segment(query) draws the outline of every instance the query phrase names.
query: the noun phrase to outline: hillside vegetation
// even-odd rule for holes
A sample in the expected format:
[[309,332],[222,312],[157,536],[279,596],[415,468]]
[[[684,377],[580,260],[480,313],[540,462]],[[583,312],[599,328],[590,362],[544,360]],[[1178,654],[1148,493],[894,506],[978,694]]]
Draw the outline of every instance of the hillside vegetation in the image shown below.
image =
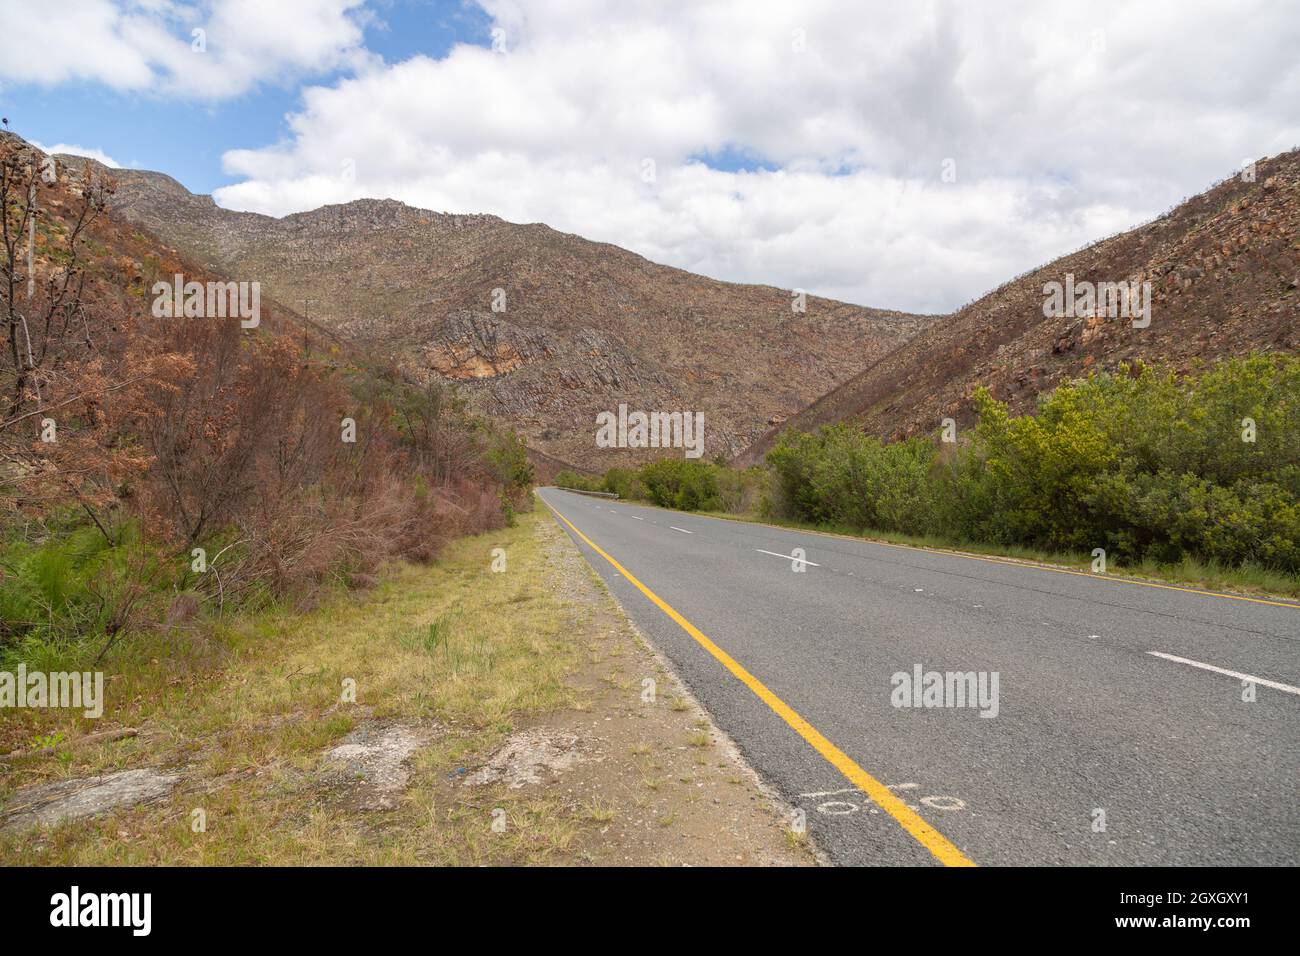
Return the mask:
[[632,408],[705,413],[707,454],[736,454],[770,427],[890,352],[933,319],[808,296],[798,312],[792,290],[724,282],[658,264],[616,246],[557,231],[541,223],[515,224],[490,215],[451,214],[415,208],[393,200],[361,199],[277,218],[224,209],[160,173],[120,169],[116,207],[124,218],[147,228],[197,262],[241,279],[260,279],[269,295],[303,310],[339,338],[385,356],[419,381],[457,382],[480,411],[517,429],[532,449],[580,468],[602,468],[611,454],[630,467],[654,457],[652,451],[597,449],[595,417],[628,402]]
[[260,324],[245,329],[238,318],[156,318],[153,285],[177,275],[201,282],[223,278],[190,262],[113,216],[114,182],[94,167],[53,163],[8,133],[0,141],[4,249],[0,262],[0,311],[4,340],[0,364],[0,662],[83,663],[130,652],[137,636],[189,633],[201,619],[277,602],[311,605],[324,587],[366,585],[386,559],[429,560],[455,536],[499,526],[524,502],[531,477],[520,441],[470,414],[451,389],[364,362],[303,324],[269,298],[263,298]]
[[[977,415],[976,392],[982,388],[1017,414],[1032,411],[1038,396],[1091,371],[1117,371],[1122,365],[1155,364],[1186,374],[1220,359],[1263,351],[1300,352],[1300,150],[1260,161],[1249,175],[1241,171],[1146,224],[1102,240],[1017,277],[921,331],[902,346],[762,436],[735,461],[744,466],[758,463],[786,430],[812,431],[822,425],[844,422],[885,440],[933,432],[946,417],[968,426]],[[1045,315],[1045,286],[1065,282],[1068,275],[1077,283],[1150,283],[1150,315],[1146,326],[1122,316]]]

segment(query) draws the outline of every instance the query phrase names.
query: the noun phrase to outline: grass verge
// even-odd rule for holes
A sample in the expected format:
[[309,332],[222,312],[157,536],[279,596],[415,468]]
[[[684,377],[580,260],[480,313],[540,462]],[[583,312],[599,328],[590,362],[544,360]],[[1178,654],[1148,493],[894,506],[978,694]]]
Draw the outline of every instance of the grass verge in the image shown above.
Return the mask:
[[[563,603],[546,589],[533,523],[548,517],[524,515],[518,527],[460,540],[435,567],[395,566],[371,592],[336,598],[312,613],[270,612],[236,621],[211,634],[174,634],[106,675],[106,713],[98,722],[57,710],[5,710],[0,752],[53,744],[53,753],[15,758],[0,767],[0,800],[29,785],[79,779],[145,765],[180,775],[181,782],[165,800],[28,833],[0,832],[0,862],[49,865],[328,864],[543,862],[569,845],[583,821],[540,797],[493,793],[488,810],[451,796],[434,782],[454,777],[466,755],[491,749],[522,720],[582,703],[564,677],[579,658]],[[390,814],[359,814],[342,788],[320,775],[321,754],[359,726],[396,724],[422,730],[433,742],[410,759],[413,785]],[[118,727],[140,728],[138,737],[77,746],[79,736]],[[494,546],[506,549],[507,572],[491,571]],[[503,810],[508,824],[504,834],[492,831],[490,810]],[[195,810],[201,810],[206,827],[195,833]]]
[[[395,566],[369,592],[348,592],[310,613],[269,612],[235,619],[222,630],[176,631],[116,662],[108,676],[104,719],[90,720],[57,710],[0,710],[0,751],[26,748],[18,758],[0,759],[0,863],[34,865],[357,865],[400,864],[807,865],[816,859],[806,843],[790,840],[788,809],[760,781],[631,623],[594,571],[546,511],[536,510],[511,528],[456,542],[435,567]],[[68,807],[67,787],[81,800],[121,772],[170,781],[170,790],[96,816],[19,829],[23,814]]]

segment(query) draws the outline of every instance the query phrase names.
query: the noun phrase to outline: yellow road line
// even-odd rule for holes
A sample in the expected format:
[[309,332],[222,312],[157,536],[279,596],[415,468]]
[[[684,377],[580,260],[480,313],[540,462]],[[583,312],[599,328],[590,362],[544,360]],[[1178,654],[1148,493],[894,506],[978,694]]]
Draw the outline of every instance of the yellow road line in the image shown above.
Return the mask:
[[724,666],[852,783],[895,819],[907,832],[946,866],[975,866],[973,862],[954,845],[877,780],[863,769],[741,665],[583,533],[564,515],[547,501],[547,506],[576,534]]

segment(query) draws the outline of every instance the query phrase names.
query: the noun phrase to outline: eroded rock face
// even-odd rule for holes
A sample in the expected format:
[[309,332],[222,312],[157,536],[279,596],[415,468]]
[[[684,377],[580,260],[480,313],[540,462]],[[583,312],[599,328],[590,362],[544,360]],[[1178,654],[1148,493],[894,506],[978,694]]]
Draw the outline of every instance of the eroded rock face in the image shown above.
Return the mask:
[[426,344],[419,346],[419,350],[428,366],[444,377],[460,382],[491,378],[512,373],[527,364],[547,359],[560,345],[555,336],[542,329],[514,325],[491,313],[466,310],[459,310],[447,315],[430,329]]
[[585,758],[580,749],[579,738],[575,735],[533,729],[519,732],[508,739],[506,743],[493,754],[486,765],[465,778],[463,786],[481,786],[503,782],[513,789],[540,783],[546,778],[560,774]]
[[149,767],[117,772],[96,777],[54,782],[18,791],[4,808],[3,827],[6,831],[19,831],[41,826],[51,826],[92,816],[114,809],[133,806],[158,800],[168,795],[180,780],[180,774],[162,773]]
[[365,724],[351,732],[342,742],[327,753],[324,779],[327,784],[348,788],[353,801],[362,809],[380,810],[393,808],[399,795],[408,787],[410,773],[407,764],[411,756],[437,735],[433,728],[420,728],[401,725],[380,726]]

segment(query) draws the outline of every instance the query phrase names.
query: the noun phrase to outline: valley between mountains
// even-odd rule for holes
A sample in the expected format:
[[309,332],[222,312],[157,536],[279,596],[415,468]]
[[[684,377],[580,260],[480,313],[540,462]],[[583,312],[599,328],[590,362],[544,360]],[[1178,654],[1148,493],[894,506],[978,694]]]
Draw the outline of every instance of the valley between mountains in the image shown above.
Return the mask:
[[[542,477],[563,466],[601,472],[616,460],[632,466],[653,456],[637,451],[596,448],[594,417],[625,402],[639,409],[701,411],[706,415],[708,458],[737,456],[758,436],[902,345],[936,318],[857,306],[807,294],[796,310],[795,290],[723,282],[654,263],[619,247],[559,232],[541,224],[514,224],[489,215],[454,215],[418,209],[393,200],[360,200],[278,218],[226,210],[161,173],[98,169],[117,180],[116,212],[211,271],[262,282],[263,294],[356,347],[384,357],[415,378],[455,381],[480,411],[515,427],[526,440]],[[74,168],[87,161],[65,157]]]

